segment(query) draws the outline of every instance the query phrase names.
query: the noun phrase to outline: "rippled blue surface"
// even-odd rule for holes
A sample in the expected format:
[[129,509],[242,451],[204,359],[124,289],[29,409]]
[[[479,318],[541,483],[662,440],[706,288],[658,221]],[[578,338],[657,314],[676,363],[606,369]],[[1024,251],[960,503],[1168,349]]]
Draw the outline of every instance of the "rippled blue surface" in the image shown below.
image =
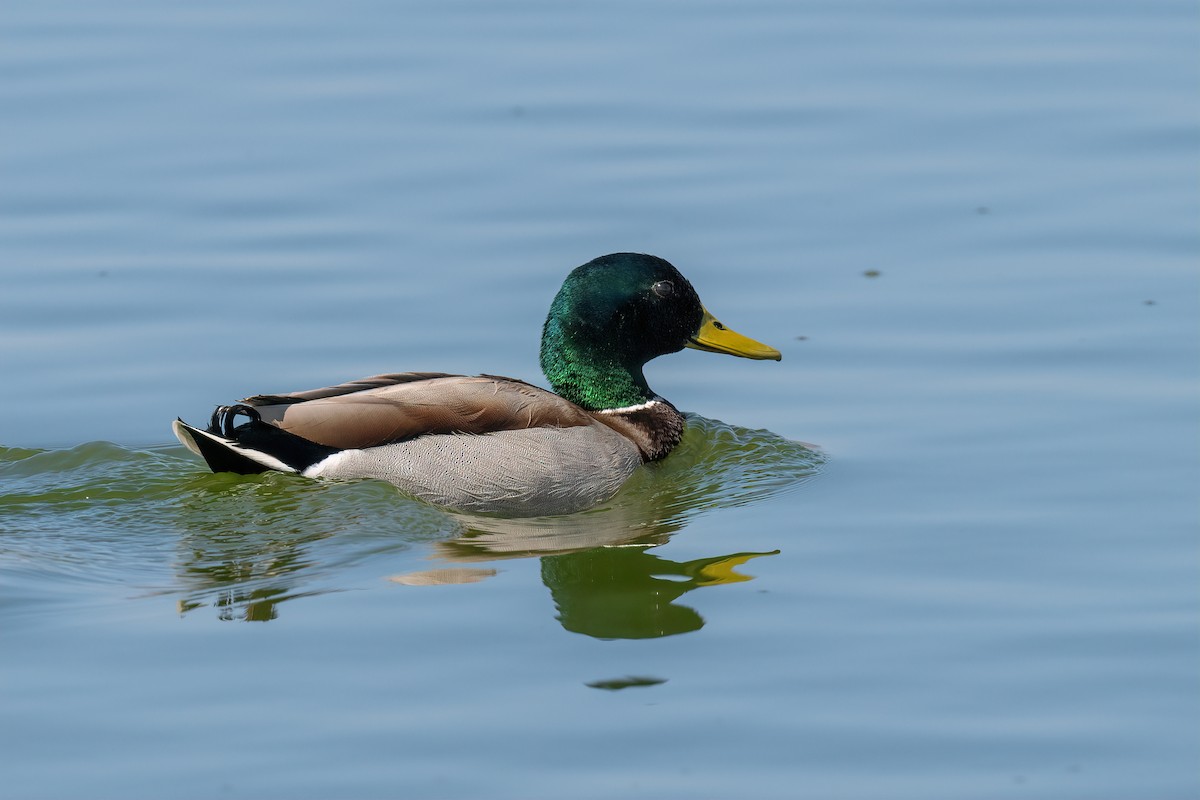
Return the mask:
[[[511,797],[1010,798],[1190,800],[1200,795],[1199,405],[1200,219],[1197,11],[1193,3],[706,2],[350,4],[16,1],[0,17],[0,772],[12,797]],[[537,376],[537,337],[547,305],[570,267],[616,249],[654,252],[677,264],[723,321],[784,351],[778,366],[687,352],[650,365],[651,386],[698,417],[686,456],[593,516],[522,527],[449,517],[378,486],[208,475],[169,438],[170,419],[204,420],[215,402],[408,368]]]

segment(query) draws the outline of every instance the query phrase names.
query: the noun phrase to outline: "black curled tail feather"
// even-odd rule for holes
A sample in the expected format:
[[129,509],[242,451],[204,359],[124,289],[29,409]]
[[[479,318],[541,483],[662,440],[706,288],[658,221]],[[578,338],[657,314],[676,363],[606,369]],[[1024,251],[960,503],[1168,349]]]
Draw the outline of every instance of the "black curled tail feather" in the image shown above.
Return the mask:
[[[230,439],[237,439],[237,428],[261,422],[261,415],[254,407],[244,404],[218,405],[212,415],[207,430],[210,433]],[[247,416],[250,421],[240,426],[234,425],[237,416]]]

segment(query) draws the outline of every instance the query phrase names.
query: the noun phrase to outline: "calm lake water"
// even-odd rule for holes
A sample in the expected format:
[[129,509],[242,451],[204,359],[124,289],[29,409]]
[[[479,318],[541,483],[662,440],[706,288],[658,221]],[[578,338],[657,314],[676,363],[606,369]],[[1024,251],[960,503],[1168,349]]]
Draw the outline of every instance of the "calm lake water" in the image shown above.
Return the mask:
[[[1194,800],[1200,796],[1200,218],[1200,11],[1193,2],[855,2],[377,3],[15,0],[0,16],[0,796],[16,798],[400,797]],[[688,351],[650,364],[650,385],[694,416],[682,449],[597,512],[533,522],[459,518],[402,497],[388,485],[210,474],[169,435],[174,417],[202,423],[216,403],[402,369],[500,373],[540,381],[536,350],[543,315],[566,272],[596,255],[620,250],[651,252],[675,262],[725,323],[784,352],[778,365]]]

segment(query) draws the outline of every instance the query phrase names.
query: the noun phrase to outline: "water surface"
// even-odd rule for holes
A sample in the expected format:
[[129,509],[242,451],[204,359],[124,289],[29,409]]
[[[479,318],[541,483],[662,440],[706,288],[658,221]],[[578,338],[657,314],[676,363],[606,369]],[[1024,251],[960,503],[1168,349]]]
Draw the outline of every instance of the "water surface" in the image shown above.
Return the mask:
[[[693,797],[1179,799],[1200,797],[1199,511],[1200,289],[1200,137],[1194,3],[913,3],[621,2],[594,9],[559,4],[209,3],[195,8],[133,0],[97,5],[58,0],[8,3],[0,27],[0,545],[0,771],[12,797]],[[547,306],[568,270],[602,253],[648,251],[675,262],[724,322],[783,351],[779,365],[686,352],[650,364],[650,385],[694,416],[683,449],[592,513],[521,522],[457,516],[403,498],[388,484],[213,475],[170,439],[170,420],[204,421],[215,403],[402,369],[503,374],[538,380],[537,341]]]

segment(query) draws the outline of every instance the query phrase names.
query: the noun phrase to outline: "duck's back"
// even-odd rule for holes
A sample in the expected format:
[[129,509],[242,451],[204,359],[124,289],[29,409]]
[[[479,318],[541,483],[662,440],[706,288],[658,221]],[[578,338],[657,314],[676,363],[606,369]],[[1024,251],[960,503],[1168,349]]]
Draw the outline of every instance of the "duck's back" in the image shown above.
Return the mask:
[[519,380],[497,376],[468,376],[439,373],[399,373],[372,377],[330,387],[286,394],[257,395],[242,402],[256,409],[262,420],[313,442],[338,449],[375,447],[427,435],[450,433],[486,434],[500,431],[544,427],[563,428],[590,424],[594,419],[587,411],[555,394]]

